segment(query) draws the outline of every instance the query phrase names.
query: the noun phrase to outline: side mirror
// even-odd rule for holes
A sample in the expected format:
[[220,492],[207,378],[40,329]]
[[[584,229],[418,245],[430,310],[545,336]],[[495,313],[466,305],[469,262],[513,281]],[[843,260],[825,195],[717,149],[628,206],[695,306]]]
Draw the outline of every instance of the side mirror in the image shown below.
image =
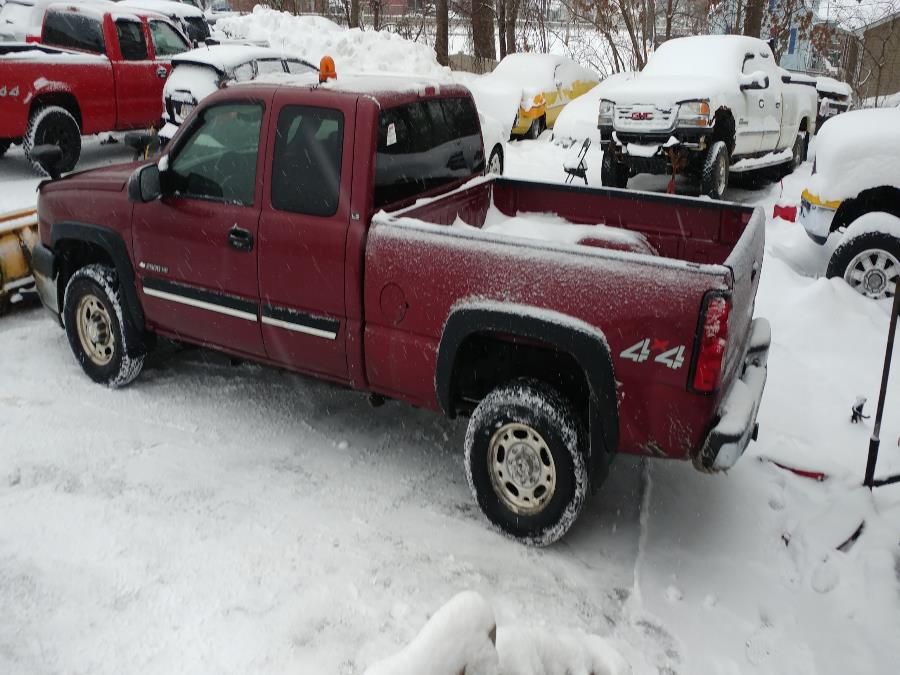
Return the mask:
[[30,154],[32,159],[37,162],[44,171],[54,180],[59,178],[61,174],[59,167],[63,158],[63,153],[60,147],[52,144],[41,144],[33,147]]
[[129,178],[127,187],[129,200],[138,203],[146,203],[157,199],[162,195],[159,168],[155,163],[143,166],[137,169]]
[[759,70],[748,74],[742,74],[739,78],[739,84],[741,91],[750,90],[765,89],[769,87],[769,78],[763,71]]

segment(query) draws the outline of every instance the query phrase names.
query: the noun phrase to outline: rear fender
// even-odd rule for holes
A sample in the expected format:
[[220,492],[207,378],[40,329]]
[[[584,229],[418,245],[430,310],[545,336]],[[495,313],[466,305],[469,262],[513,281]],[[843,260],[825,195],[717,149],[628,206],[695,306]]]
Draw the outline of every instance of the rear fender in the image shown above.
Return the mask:
[[455,416],[453,382],[454,369],[457,354],[467,338],[477,334],[493,333],[521,338],[546,344],[573,357],[583,371],[590,390],[589,418],[591,454],[611,456],[617,449],[619,437],[618,414],[613,363],[605,336],[599,329],[573,317],[549,310],[527,306],[474,301],[457,304],[452,310],[445,324],[438,351],[435,379],[437,399],[444,413],[449,416]]

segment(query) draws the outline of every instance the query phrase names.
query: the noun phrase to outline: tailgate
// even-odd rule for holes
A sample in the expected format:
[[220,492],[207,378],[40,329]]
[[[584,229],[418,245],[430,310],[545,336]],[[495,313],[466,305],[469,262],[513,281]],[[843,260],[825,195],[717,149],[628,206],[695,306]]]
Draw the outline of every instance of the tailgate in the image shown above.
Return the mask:
[[724,263],[731,271],[733,275],[732,304],[728,325],[729,342],[723,380],[723,390],[727,390],[727,384],[740,375],[737,371],[741,366],[747,347],[762,263],[765,239],[765,214],[758,206],[754,211],[735,247]]

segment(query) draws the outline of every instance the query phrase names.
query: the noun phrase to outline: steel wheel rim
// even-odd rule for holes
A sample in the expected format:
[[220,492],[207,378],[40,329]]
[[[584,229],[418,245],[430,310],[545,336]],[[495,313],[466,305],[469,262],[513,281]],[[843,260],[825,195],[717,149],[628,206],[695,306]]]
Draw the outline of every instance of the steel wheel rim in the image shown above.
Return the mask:
[[882,249],[868,249],[856,255],[847,267],[844,276],[845,281],[855,290],[868,297],[876,299],[891,297],[895,294],[897,284],[900,279],[900,261],[892,254]]
[[493,152],[490,158],[489,165],[489,172],[500,175],[502,171],[500,156],[498,152]]
[[727,158],[724,153],[719,156],[718,164],[719,162],[719,170],[717,178],[717,191],[720,196],[723,195],[727,186],[728,169]]
[[533,515],[543,510],[555,493],[557,474],[552,454],[542,436],[530,426],[519,423],[507,423],[498,428],[490,439],[488,450],[488,471],[494,491],[506,507],[518,515]]
[[98,297],[92,294],[86,294],[79,301],[76,313],[76,328],[81,346],[88,358],[97,366],[105,366],[112,360],[115,350],[115,339],[112,328],[112,323],[108,311]]

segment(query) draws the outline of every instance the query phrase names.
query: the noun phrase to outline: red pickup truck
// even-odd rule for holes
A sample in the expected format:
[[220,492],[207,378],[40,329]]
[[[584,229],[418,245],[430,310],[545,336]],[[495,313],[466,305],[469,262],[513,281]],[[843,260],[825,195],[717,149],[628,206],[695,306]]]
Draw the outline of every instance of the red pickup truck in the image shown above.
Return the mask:
[[61,147],[64,156],[57,166],[61,172],[71,171],[76,165],[81,151],[81,135],[105,131],[144,128],[159,124],[162,113],[162,88],[171,69],[170,58],[191,48],[189,42],[177,28],[162,15],[125,9],[110,10],[107,3],[98,4],[52,5],[45,14],[40,44],[18,44],[0,45],[0,157],[15,143],[22,143],[27,155],[37,170],[39,165],[31,156],[31,148],[44,143]]
[[616,451],[691,460],[705,472],[732,467],[756,433],[756,415],[765,382],[769,332],[765,319],[752,319],[764,243],[764,217],[760,211],[732,204],[606,189],[586,189],[485,177],[482,141],[474,102],[465,87],[350,76],[333,82],[256,83],[220,90],[200,103],[159,160],[93,170],[41,184],[38,205],[40,239],[33,256],[37,286],[44,305],[61,321],[78,362],[93,380],[111,386],[126,385],[137,376],[156,335],[202,345],[247,359],[322,377],[370,394],[376,404],[388,398],[470,419],[465,444],[466,468],[473,494],[490,521],[510,535],[533,544],[548,544],[568,531],[592,486],[599,486]]

